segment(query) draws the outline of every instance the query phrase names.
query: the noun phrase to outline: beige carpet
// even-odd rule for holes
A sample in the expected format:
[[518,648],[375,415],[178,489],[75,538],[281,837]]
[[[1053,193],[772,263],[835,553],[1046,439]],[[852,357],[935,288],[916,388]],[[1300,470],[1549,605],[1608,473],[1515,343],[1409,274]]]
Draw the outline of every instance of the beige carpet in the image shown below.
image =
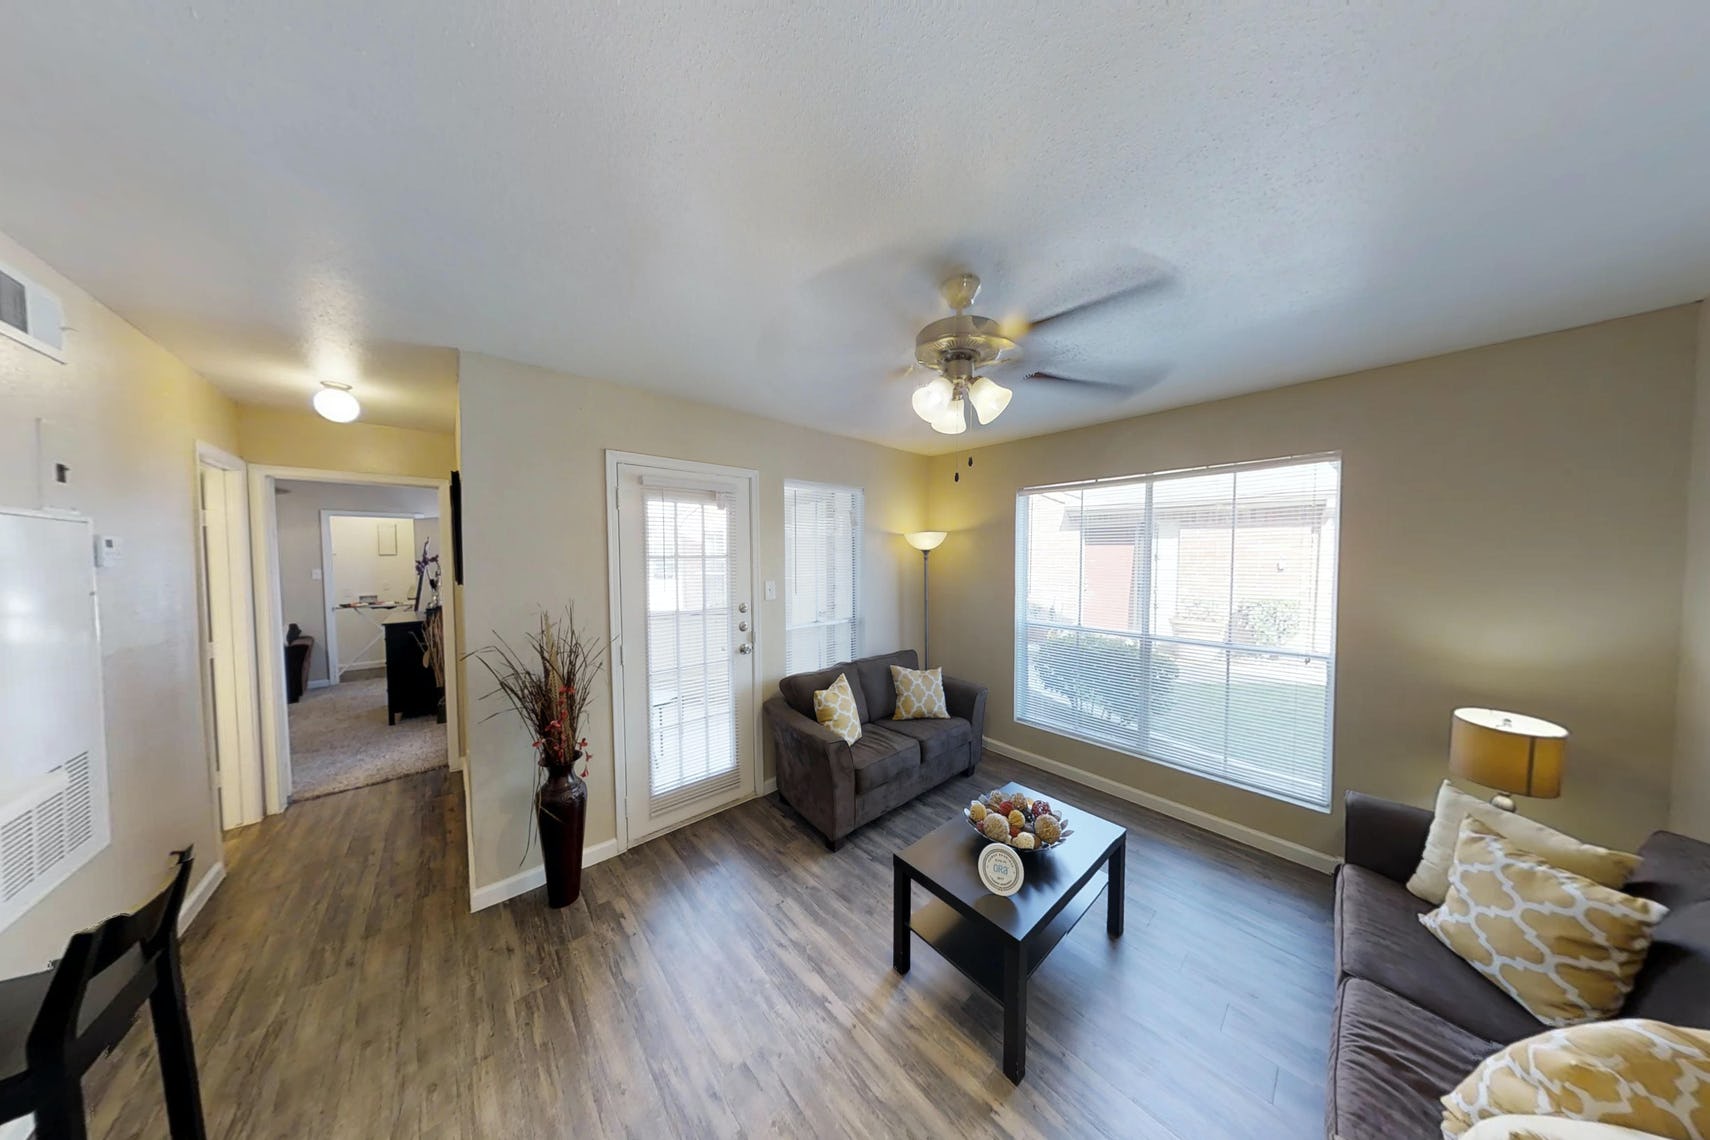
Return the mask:
[[288,706],[293,800],[309,799],[426,771],[447,764],[446,728],[430,716],[405,719],[392,726],[387,725],[385,679],[375,678],[309,690],[298,704]]

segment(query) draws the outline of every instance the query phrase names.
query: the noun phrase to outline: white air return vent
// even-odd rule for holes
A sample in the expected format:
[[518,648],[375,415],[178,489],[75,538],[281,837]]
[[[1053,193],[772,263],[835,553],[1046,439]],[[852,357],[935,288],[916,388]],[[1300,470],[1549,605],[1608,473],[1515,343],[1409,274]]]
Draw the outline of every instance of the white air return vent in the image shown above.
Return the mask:
[[0,591],[4,620],[0,622],[0,768],[0,931],[5,928],[109,844],[110,824],[101,687],[101,663],[90,520],[72,515],[0,509]]
[[58,360],[64,361],[64,325],[63,308],[57,296],[11,268],[0,264],[0,332]]

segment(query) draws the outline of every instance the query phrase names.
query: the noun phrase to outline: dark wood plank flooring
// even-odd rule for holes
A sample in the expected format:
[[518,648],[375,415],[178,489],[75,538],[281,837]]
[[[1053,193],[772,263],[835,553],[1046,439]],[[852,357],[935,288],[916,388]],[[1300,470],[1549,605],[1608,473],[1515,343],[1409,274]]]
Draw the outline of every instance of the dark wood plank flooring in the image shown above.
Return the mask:
[[[1309,1137],[1322,1134],[1323,1079],[1332,988],[1329,879],[991,753],[976,778],[957,780],[857,833],[834,855],[772,798],[746,803],[588,870],[582,902],[560,913],[545,909],[542,890],[470,916],[460,783],[438,772],[308,801],[228,842],[228,877],[186,938],[186,973],[212,1137],[949,1136]],[[1130,827],[1126,936],[1112,943],[1098,920],[1081,922],[1033,979],[1027,1080],[1015,1088],[1001,1074],[1001,1009],[918,941],[906,979],[890,971],[890,855],[981,791],[1013,779]],[[145,1020],[89,1079],[94,1137],[164,1137],[156,1063]]]

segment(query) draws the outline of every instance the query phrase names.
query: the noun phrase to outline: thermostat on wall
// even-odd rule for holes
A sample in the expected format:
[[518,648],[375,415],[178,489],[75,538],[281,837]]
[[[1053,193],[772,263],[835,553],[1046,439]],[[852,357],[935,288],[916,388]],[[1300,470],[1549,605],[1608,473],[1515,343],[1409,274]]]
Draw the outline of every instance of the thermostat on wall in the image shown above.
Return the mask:
[[95,558],[97,567],[108,568],[122,565],[124,560],[124,540],[118,536],[104,535],[96,535],[95,540]]

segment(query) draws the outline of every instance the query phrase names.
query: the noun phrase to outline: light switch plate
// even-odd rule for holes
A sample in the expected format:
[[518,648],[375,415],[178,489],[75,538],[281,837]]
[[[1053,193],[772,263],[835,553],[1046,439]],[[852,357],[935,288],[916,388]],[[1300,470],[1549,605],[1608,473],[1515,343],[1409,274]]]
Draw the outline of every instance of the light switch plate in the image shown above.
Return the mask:
[[766,580],[764,584],[764,596],[767,601],[777,601],[777,584],[775,580]]

